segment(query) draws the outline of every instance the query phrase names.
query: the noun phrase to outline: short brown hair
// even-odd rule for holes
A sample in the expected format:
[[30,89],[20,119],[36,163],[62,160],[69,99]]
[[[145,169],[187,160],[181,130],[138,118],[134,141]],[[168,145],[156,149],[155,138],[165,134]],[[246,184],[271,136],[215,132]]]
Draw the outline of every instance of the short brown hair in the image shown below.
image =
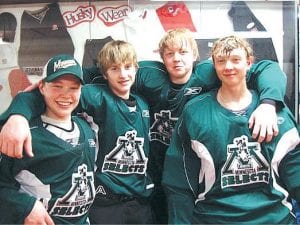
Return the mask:
[[120,40],[112,40],[104,45],[102,49],[99,52],[97,58],[100,71],[104,74],[106,74],[107,70],[114,64],[128,63],[132,63],[135,67],[138,67],[137,56],[136,52],[134,48],[130,43]]
[[191,46],[193,53],[193,54],[196,59],[199,58],[198,46],[190,30],[186,28],[176,28],[166,32],[166,33],[160,41],[159,44],[159,52],[162,59],[165,48],[171,47],[175,45],[178,45],[183,46],[187,44],[187,43]]
[[248,57],[252,57],[254,56],[252,47],[248,41],[247,40],[240,37],[234,35],[230,35],[219,39],[216,41],[215,42],[211,50],[211,55],[213,60],[216,55],[221,53],[223,55],[228,55],[235,49],[240,48],[245,50],[247,58]]

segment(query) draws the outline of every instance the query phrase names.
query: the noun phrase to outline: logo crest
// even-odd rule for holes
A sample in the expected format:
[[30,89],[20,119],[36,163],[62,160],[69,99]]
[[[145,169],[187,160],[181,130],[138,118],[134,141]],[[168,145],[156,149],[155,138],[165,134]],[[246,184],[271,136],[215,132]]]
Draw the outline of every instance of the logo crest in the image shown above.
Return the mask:
[[145,156],[143,148],[144,144],[144,138],[137,137],[137,132],[134,130],[125,133],[125,136],[120,136],[117,141],[115,148],[108,154],[105,157],[102,169],[102,172],[107,172],[107,171],[115,173],[124,174],[135,174],[133,173],[144,174],[146,171],[146,169],[148,158]]
[[50,212],[50,215],[61,217],[76,217],[81,216],[87,213],[94,200],[96,192],[95,192],[93,172],[88,172],[86,164],[82,164],[82,165],[78,167],[78,172],[72,175],[72,186],[66,195],[61,198],[57,199]]
[[175,127],[176,121],[177,123],[178,118],[172,118],[171,116],[171,112],[162,110],[160,113],[155,113],[154,116],[154,122],[150,129],[150,140],[153,141],[155,140],[160,142],[166,145],[168,145],[170,144],[170,140]]
[[248,137],[243,135],[234,139],[233,144],[229,144],[227,147],[227,158],[226,162],[223,167],[221,172],[222,182],[221,186],[224,188],[232,186],[240,186],[255,183],[269,183],[270,173],[269,164],[261,152],[260,144],[257,142],[248,142]]

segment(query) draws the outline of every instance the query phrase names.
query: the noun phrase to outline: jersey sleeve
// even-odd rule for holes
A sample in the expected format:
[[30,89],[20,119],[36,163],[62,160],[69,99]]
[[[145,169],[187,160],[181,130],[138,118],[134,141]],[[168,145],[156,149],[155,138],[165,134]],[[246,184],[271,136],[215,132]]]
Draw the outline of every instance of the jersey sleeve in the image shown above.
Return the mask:
[[280,164],[280,176],[288,191],[292,198],[299,202],[300,200],[300,164],[299,166],[300,158],[300,148],[299,143],[298,145],[293,151],[289,152],[287,156],[286,156]]
[[85,84],[101,84],[106,83],[106,81],[103,76],[100,72],[98,68],[95,66],[87,68],[85,68],[81,69],[83,70],[83,77]]
[[247,75],[247,81],[249,88],[257,90],[260,96],[260,101],[265,99],[269,99],[274,100],[277,104],[277,106],[284,107],[284,98],[286,90],[287,82],[287,78],[285,73],[281,69],[278,63],[270,60],[262,60],[257,63],[252,65]]
[[[168,204],[169,223],[174,224],[190,224],[191,222],[193,211],[194,206],[194,202],[196,198],[195,193],[196,192],[192,191],[197,189],[197,183],[198,177],[196,173],[200,172],[199,171],[199,160],[198,163],[198,167],[195,163],[195,158],[190,157],[185,153],[191,152],[190,145],[190,141],[186,133],[185,125],[182,118],[185,115],[182,115],[177,122],[170,146],[167,150],[165,158],[163,177],[162,183],[164,187],[166,193]],[[194,173],[194,176],[191,176],[191,173]],[[191,169],[194,165],[196,167]]]
[[145,88],[149,89],[154,90],[160,86],[161,86],[164,81],[168,77],[166,68],[162,62],[156,61],[144,60],[146,61],[141,61],[138,63],[138,67],[139,67],[136,74],[135,84],[133,86],[134,91],[138,92],[138,93],[143,95],[143,90],[144,92]]
[[36,199],[33,197],[19,191],[19,186],[18,182],[14,178],[14,164],[15,160],[3,155],[0,164],[0,203],[1,201],[0,208],[0,224],[23,224],[25,219],[29,214],[34,206]]
[[280,137],[280,141],[277,146],[282,147],[278,150],[282,153],[288,152],[280,162],[278,169],[279,178],[285,187],[292,198],[299,202],[300,200],[300,147],[299,126],[296,122],[292,114],[286,106],[280,113],[279,111],[279,116],[280,120],[285,122],[279,123]]
[[[85,112],[90,115],[92,115],[96,117],[95,115],[102,115],[104,108],[102,102],[103,104],[104,87],[107,85],[95,84],[87,84],[82,87],[80,102],[79,106],[77,108],[76,112]],[[94,118],[97,119],[99,118]]]
[[202,86],[204,92],[220,87],[221,83],[217,76],[216,71],[213,64],[212,60],[202,60],[204,61],[197,62],[194,67],[194,72],[198,80],[199,79]]
[[45,109],[45,105],[44,100],[41,94],[37,88],[36,90],[29,92],[22,92],[17,94],[6,111],[0,115],[0,124],[4,124],[7,119],[12,115],[17,114],[23,115],[27,120],[29,120],[43,113]]

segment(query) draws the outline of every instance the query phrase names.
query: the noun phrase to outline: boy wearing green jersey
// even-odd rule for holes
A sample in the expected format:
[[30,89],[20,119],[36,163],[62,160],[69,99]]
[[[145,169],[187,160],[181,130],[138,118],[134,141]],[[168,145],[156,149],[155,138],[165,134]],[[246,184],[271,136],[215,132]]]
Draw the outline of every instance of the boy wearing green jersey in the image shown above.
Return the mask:
[[[198,48],[195,40],[191,32],[188,29],[181,28],[168,31],[159,44],[159,50],[163,63],[154,61],[143,61],[139,63],[135,81],[133,87],[134,91],[146,99],[150,107],[150,136],[151,148],[149,162],[149,167],[156,189],[152,197],[153,206],[157,218],[157,223],[167,223],[167,216],[166,204],[163,191],[161,187],[161,179],[163,168],[165,152],[170,142],[174,127],[180,115],[185,104],[191,99],[196,96],[220,85],[213,65],[211,60],[206,60],[196,63],[198,56]],[[268,141],[277,134],[278,130],[276,119],[275,107],[269,104],[263,104],[271,99],[278,107],[282,106],[285,93],[286,83],[286,77],[277,63],[268,60],[264,60],[252,65],[247,75],[247,82],[250,87],[257,88],[260,94],[261,105],[259,106],[250,119],[249,123],[252,128],[253,137],[258,137],[259,142],[265,139]],[[0,133],[0,150],[6,154],[17,157],[21,157],[23,153],[21,150],[24,142],[25,150],[31,154],[30,142],[28,138],[28,132],[22,127],[26,126],[26,120],[20,116],[14,115],[8,121],[3,132]],[[13,101],[15,106],[21,106],[11,108],[10,115],[15,114],[23,114],[29,119],[32,113],[28,104],[35,101],[19,101],[22,98],[18,98]],[[102,71],[96,68],[84,69],[84,78],[87,83],[93,82],[98,82],[97,76],[103,77]],[[16,128],[19,132],[15,133]],[[264,116],[268,113],[268,117]]]
[[[135,92],[143,96],[149,102],[151,123],[150,128],[150,142],[151,148],[149,162],[149,170],[155,184],[155,190],[151,199],[157,222],[163,224],[167,223],[167,214],[165,196],[161,187],[161,180],[166,149],[169,145],[176,121],[180,115],[185,104],[194,97],[211,89],[219,87],[220,83],[211,60],[204,60],[198,63],[198,47],[193,35],[188,29],[180,28],[168,31],[161,40],[159,44],[159,53],[162,59],[163,63],[154,61],[140,61],[136,77],[136,81],[133,87]],[[286,77],[277,63],[269,60],[263,60],[251,66],[247,74],[247,82],[249,87],[259,90],[261,104],[249,119],[249,125],[252,129],[253,137],[258,139],[259,142],[271,140],[273,135],[276,136],[278,131],[275,107],[270,104],[266,104],[271,102],[279,108],[283,105],[286,85]],[[95,76],[99,76],[99,71],[94,69],[90,70],[84,70],[84,75],[86,82],[98,82]]]
[[[198,58],[198,47],[192,33],[187,29],[178,28],[167,32],[161,40],[159,44],[159,52],[163,62],[143,61],[139,63],[139,67],[134,88],[136,92],[145,97],[149,104],[151,121],[150,134],[150,144],[149,171],[155,184],[155,190],[152,197],[152,205],[159,224],[163,224],[167,223],[167,209],[164,192],[161,186],[161,182],[165,153],[170,143],[172,134],[176,123],[186,103],[192,98],[210,90],[219,87],[220,83],[211,60],[204,60],[199,63],[195,63]],[[278,132],[275,107],[270,104],[263,104],[272,99],[279,109],[284,98],[286,83],[286,77],[277,63],[267,60],[264,60],[252,65],[247,74],[247,83],[250,87],[258,90],[261,104],[249,119],[249,123],[252,130],[253,137],[258,139],[259,142],[271,140],[272,135],[276,136]]]
[[[144,99],[130,92],[132,86],[134,82],[137,68],[137,58],[136,53],[132,45],[124,41],[114,40],[105,44],[98,55],[98,62],[104,78],[107,82],[104,84],[87,84],[83,86],[80,103],[77,112],[83,112],[86,118],[91,124],[91,126],[98,129],[99,150],[96,163],[95,184],[97,194],[93,205],[90,211],[90,219],[92,224],[152,224],[152,212],[148,199],[152,192],[154,186],[150,178],[147,170],[148,166],[149,148],[149,131],[150,121],[148,105]],[[44,103],[39,92],[35,90],[34,92],[20,93],[16,99],[16,108],[22,107],[29,108],[35,116],[41,114],[41,107]],[[23,106],[19,105],[20,102]]]
[[96,194],[94,183],[94,169],[96,153],[96,135],[85,120],[71,115],[79,102],[83,80],[81,66],[71,55],[57,55],[49,60],[45,68],[46,77],[39,83],[39,90],[46,106],[41,108],[43,114],[32,119],[29,124],[32,137],[32,146],[36,156],[32,158],[26,156],[21,159],[15,159],[0,154],[0,224],[23,224],[27,225],[42,224],[52,225],[57,224],[89,224],[88,211],[92,204]]
[[253,52],[247,41],[235,36],[228,36],[217,41],[212,48],[212,56],[217,75],[221,82],[220,88],[206,93],[195,98],[188,102],[177,122],[172,140],[166,154],[163,177],[162,182],[166,191],[169,209],[169,224],[295,224],[295,216],[292,212],[291,198],[300,201],[300,162],[299,134],[296,123],[290,110],[285,106],[277,111],[279,133],[270,143],[260,143],[251,136],[251,132],[248,127],[248,121],[251,114],[259,104],[258,92],[248,89],[246,81],[246,75],[253,62]]
[[108,84],[92,84],[86,85],[83,91],[81,102],[82,109],[88,114],[93,117],[94,122],[99,126],[99,152],[96,164],[98,168],[96,172],[95,184],[97,188],[97,195],[93,206],[90,210],[90,218],[92,224],[149,224],[153,223],[152,214],[149,199],[154,186],[148,172],[148,161],[150,144],[149,139],[149,131],[150,121],[148,105],[143,98],[131,93],[131,88],[134,82],[137,68],[137,58],[136,53],[132,45],[126,42],[117,40],[108,42],[101,50],[98,55],[98,62],[104,78]]

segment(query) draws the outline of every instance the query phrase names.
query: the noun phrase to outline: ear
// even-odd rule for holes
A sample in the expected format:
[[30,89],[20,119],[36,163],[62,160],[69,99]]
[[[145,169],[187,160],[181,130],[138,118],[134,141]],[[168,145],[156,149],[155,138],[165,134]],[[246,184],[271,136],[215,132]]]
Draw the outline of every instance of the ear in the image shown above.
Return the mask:
[[45,84],[41,79],[38,83],[38,87],[42,95],[44,95],[45,91]]
[[248,67],[249,69],[252,65],[254,61],[254,57],[253,56],[249,56],[247,60]]

